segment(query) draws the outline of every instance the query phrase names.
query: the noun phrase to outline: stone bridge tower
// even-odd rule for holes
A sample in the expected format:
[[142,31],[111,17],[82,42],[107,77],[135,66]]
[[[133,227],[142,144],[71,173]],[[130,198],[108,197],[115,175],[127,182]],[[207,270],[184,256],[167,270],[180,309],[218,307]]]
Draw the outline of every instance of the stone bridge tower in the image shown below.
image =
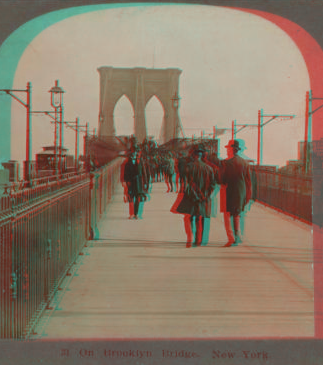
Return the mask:
[[119,99],[125,94],[132,104],[134,112],[134,127],[135,135],[140,143],[147,137],[147,129],[145,117],[145,109],[148,102],[154,95],[159,99],[163,107],[164,115],[162,128],[163,134],[163,143],[179,136],[180,126],[180,122],[178,110],[174,105],[173,100],[178,94],[179,82],[179,77],[182,71],[175,68],[161,69],[129,68],[99,67],[98,71],[100,75],[100,99],[99,122],[99,137],[108,137],[115,136],[116,133],[114,121],[114,109]]

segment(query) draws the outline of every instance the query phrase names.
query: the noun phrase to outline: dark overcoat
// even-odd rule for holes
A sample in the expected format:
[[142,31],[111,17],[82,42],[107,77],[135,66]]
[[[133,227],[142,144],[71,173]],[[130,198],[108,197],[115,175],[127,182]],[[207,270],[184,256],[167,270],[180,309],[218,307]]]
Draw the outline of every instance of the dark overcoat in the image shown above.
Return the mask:
[[186,164],[191,160],[187,157],[179,157],[177,161],[177,170],[179,175],[181,179],[184,179],[185,175],[185,172]]
[[167,157],[165,161],[165,173],[168,175],[173,175],[175,171],[175,166],[174,159],[171,157]]
[[146,155],[145,155],[141,157],[142,168],[144,172],[145,176],[143,176],[143,180],[146,186],[146,179],[149,183],[153,174],[153,167],[152,158]]
[[147,172],[144,164],[142,160],[136,160],[134,164],[130,158],[124,163],[122,180],[127,184],[128,191],[127,192],[129,200],[131,200],[135,197],[145,197],[147,192],[147,186],[149,182]]
[[211,213],[211,201],[210,197],[215,187],[215,180],[213,170],[209,165],[202,161],[195,159],[186,164],[185,173],[186,186],[183,194],[179,194],[177,202],[175,202],[172,212],[191,215],[195,216],[210,217]]
[[249,201],[251,197],[251,183],[250,168],[248,162],[241,157],[236,155],[232,158],[228,159],[221,162],[221,181],[226,187],[225,199],[226,201],[224,208],[222,204],[222,211],[226,211],[233,215],[239,215],[244,209],[246,205]]

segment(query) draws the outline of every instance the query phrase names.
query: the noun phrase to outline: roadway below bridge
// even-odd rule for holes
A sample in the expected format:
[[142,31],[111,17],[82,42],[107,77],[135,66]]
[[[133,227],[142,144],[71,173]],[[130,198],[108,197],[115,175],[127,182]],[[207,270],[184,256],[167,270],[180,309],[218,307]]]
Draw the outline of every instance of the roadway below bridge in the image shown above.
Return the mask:
[[233,338],[312,337],[314,333],[313,249],[311,226],[300,222],[257,203],[253,204],[245,219],[244,243],[236,247],[223,247],[227,241],[222,214],[210,219],[209,242],[207,246],[186,248],[186,238],[182,215],[170,213],[170,209],[176,198],[176,193],[166,193],[166,184],[161,182],[153,184],[150,200],[144,204],[143,220],[128,220],[128,205],[123,200],[123,192],[120,185],[99,226],[100,238],[89,242],[75,266],[72,276],[66,278],[52,303],[52,309],[45,312],[36,330],[38,334],[31,338],[62,339],[76,339],[213,338]]

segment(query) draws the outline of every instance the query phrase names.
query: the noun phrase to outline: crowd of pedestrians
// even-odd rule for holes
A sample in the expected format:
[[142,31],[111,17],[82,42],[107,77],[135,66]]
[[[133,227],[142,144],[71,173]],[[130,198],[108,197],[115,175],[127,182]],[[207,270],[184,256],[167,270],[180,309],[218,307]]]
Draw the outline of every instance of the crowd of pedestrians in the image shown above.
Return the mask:
[[215,196],[220,190],[220,210],[224,216],[224,223],[228,239],[225,247],[237,246],[242,243],[241,224],[241,216],[252,197],[251,186],[252,188],[250,169],[248,162],[240,156],[241,144],[240,140],[231,140],[227,145],[227,158],[221,161],[217,155],[209,152],[202,143],[180,151],[164,151],[157,148],[153,143],[145,142],[140,147],[134,138],[122,169],[121,179],[124,189],[125,201],[129,203],[129,219],[142,219],[142,210],[144,202],[147,201],[153,183],[165,181],[166,193],[177,192],[177,198],[170,211],[177,214],[183,214],[187,238],[187,247],[206,245],[204,237],[205,225],[205,218],[214,217],[215,203]]

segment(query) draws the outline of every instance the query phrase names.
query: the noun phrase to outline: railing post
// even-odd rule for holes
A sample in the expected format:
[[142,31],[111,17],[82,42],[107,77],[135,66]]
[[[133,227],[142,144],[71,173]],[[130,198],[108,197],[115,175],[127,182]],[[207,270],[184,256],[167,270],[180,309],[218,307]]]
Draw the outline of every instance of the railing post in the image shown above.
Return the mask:
[[24,177],[25,181],[29,181],[30,177],[30,169],[32,150],[32,89],[31,82],[28,82],[26,91],[27,93],[27,100],[26,107],[27,111],[26,130],[26,160],[25,164]]
[[99,201],[100,199],[99,205],[100,209],[99,210],[100,216],[101,218],[102,212],[102,196],[103,180],[103,174],[101,173],[99,177]]
[[97,178],[95,173],[90,173],[90,191],[89,218],[89,222],[90,240],[98,239],[99,237],[99,232],[97,226]]
[[98,193],[99,179],[99,175],[98,173],[94,173],[94,208],[93,206],[94,217],[92,225],[94,236],[93,234],[93,238],[94,240],[99,238],[99,231],[97,226],[98,214],[98,199],[99,195]]
[[8,266],[10,273],[10,306],[9,313],[7,313],[9,320],[9,338],[16,338],[15,324],[16,320],[15,311],[17,295],[17,277],[15,267],[15,256],[17,255],[16,250],[15,241],[16,243],[15,236],[16,214],[16,203],[13,192],[11,187],[10,192],[11,218],[10,223],[10,266]]
[[262,164],[262,148],[263,148],[262,144],[262,140],[263,114],[263,109],[259,109],[261,110],[258,110],[258,138],[257,157],[257,164],[258,166]]
[[[0,338],[28,338],[33,332],[38,318],[46,307],[46,301],[49,309],[50,301],[60,282],[73,264],[83,244],[88,238],[88,229],[92,230],[93,240],[99,237],[97,226],[100,216],[103,210],[104,198],[109,195],[105,185],[109,182],[110,197],[113,194],[118,177],[119,165],[118,161],[102,169],[96,174],[90,174],[90,185],[88,174],[79,174],[77,179],[70,179],[64,178],[59,185],[57,181],[47,178],[33,187],[12,186],[5,189],[6,203],[2,207],[5,219],[0,219],[0,255],[0,267],[2,282],[0,297],[1,305]],[[82,232],[79,224],[83,224],[86,229]],[[35,210],[35,202],[38,202]],[[36,321],[30,322],[32,318]]]

